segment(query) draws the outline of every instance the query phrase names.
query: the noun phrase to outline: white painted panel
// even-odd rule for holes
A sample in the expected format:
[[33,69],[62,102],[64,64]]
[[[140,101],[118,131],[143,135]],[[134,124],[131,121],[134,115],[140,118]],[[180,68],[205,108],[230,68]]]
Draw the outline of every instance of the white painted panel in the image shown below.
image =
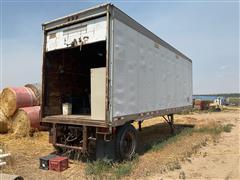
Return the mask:
[[156,43],[147,37],[114,18],[113,23],[113,63],[112,86],[112,111],[113,117],[139,113],[144,112],[179,107],[191,105],[192,101],[192,66],[191,62],[181,57],[174,52]]
[[98,120],[105,120],[105,105],[106,87],[106,68],[104,67],[102,68],[97,68],[91,69],[91,119]]
[[99,18],[81,23],[80,23],[53,31],[48,32],[47,37],[46,50],[48,51],[65,48],[71,46],[71,43],[75,40],[77,41],[77,45],[81,45],[79,40],[81,37],[81,40],[84,44],[91,43],[99,41],[106,40],[106,17],[102,17],[100,18]]

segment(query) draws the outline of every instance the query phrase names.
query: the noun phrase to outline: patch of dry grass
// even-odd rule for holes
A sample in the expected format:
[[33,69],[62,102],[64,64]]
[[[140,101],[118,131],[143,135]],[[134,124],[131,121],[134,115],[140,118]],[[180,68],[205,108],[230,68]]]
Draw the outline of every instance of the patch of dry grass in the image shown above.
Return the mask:
[[212,136],[205,134],[197,133],[189,134],[185,133],[180,136],[177,136],[180,138],[174,138],[169,141],[167,141],[161,145],[161,142],[158,147],[157,145],[153,146],[153,151],[150,151],[142,156],[139,157],[139,162],[136,168],[132,173],[131,176],[138,178],[137,177],[147,176],[157,172],[162,173],[169,170],[172,170],[181,168],[180,164],[179,166],[179,161],[183,161],[187,158],[189,158],[192,154],[197,152],[197,151],[201,146],[206,144],[206,143],[211,137]]
[[133,159],[132,161],[114,162],[107,160],[108,159],[102,160],[98,160],[93,162],[89,162],[86,167],[85,170],[85,172],[88,177],[90,176],[93,178],[101,177],[99,178],[102,179],[119,179],[130,174],[138,162],[138,155],[136,155]]
[[11,157],[7,161],[8,164],[0,172],[11,174],[15,174],[20,175],[26,179],[36,179],[43,180],[48,179],[55,180],[61,180],[70,179],[74,177],[79,177],[80,180],[86,178],[84,174],[85,164],[82,162],[70,161],[70,168],[61,173],[53,171],[48,171],[39,169],[39,158],[47,155],[53,152],[55,150],[49,142],[48,144],[48,132],[36,132],[33,137],[29,137],[21,138],[16,139],[13,135],[9,134],[1,135],[0,133],[0,140],[1,144],[5,147],[6,151],[11,153]]
[[192,155],[197,153],[199,148],[206,145],[208,141],[216,141],[216,139],[221,132],[230,132],[232,125],[230,124],[224,125],[220,125],[216,123],[211,123],[210,121],[209,125],[205,125],[204,127],[198,128],[187,128],[181,131],[180,133],[166,139],[161,142],[158,142],[151,147],[144,155],[139,157],[139,162],[135,170],[131,173],[131,177],[138,178],[136,177],[148,176],[155,172],[162,173],[170,170],[171,171],[175,169],[181,169],[180,161],[184,161],[188,160]]

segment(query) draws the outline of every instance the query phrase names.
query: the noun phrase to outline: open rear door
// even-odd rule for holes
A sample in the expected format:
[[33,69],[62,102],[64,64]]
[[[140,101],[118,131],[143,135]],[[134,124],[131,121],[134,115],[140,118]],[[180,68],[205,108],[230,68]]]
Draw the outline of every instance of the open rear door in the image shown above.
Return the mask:
[[[43,74],[43,87],[42,120],[44,122],[55,122],[65,124],[76,124],[80,125],[85,124],[102,126],[106,124],[106,88],[107,44],[107,17],[104,16],[99,17],[75,24],[54,29],[46,32],[46,50],[44,55]],[[69,104],[69,113],[63,115],[63,107],[65,104]]]
[[91,69],[91,118],[95,120],[104,120],[105,118],[105,106],[106,88],[106,68],[104,67],[102,68],[97,68]]

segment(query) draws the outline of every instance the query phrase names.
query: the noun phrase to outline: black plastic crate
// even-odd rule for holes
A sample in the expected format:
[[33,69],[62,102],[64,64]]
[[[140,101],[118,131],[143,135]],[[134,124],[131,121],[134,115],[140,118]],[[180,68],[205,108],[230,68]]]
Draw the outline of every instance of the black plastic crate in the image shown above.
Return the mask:
[[58,157],[58,156],[54,154],[52,154],[39,158],[40,162],[40,164],[39,168],[45,170],[49,170],[49,160],[53,158]]

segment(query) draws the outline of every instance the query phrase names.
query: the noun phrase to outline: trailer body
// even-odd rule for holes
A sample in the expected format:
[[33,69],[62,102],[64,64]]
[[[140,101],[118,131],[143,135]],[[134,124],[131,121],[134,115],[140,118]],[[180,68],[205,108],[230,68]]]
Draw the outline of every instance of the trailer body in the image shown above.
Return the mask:
[[[111,4],[104,4],[43,24],[44,35],[42,87],[43,91],[42,105],[42,122],[51,124],[52,129],[50,136],[56,145],[56,135],[52,135],[58,130],[58,124],[61,128],[65,126],[80,126],[87,131],[88,127],[98,134],[104,134],[104,140],[106,140],[106,134],[112,135],[114,128],[122,127],[127,123],[135,121],[142,121],[157,116],[171,115],[192,107],[192,61],[183,54],[148,30],[117,8]],[[62,115],[61,107],[63,102],[69,102],[73,104],[73,115]],[[80,147],[85,151],[88,147],[87,142]],[[88,139],[88,134],[82,133],[82,139]]]

